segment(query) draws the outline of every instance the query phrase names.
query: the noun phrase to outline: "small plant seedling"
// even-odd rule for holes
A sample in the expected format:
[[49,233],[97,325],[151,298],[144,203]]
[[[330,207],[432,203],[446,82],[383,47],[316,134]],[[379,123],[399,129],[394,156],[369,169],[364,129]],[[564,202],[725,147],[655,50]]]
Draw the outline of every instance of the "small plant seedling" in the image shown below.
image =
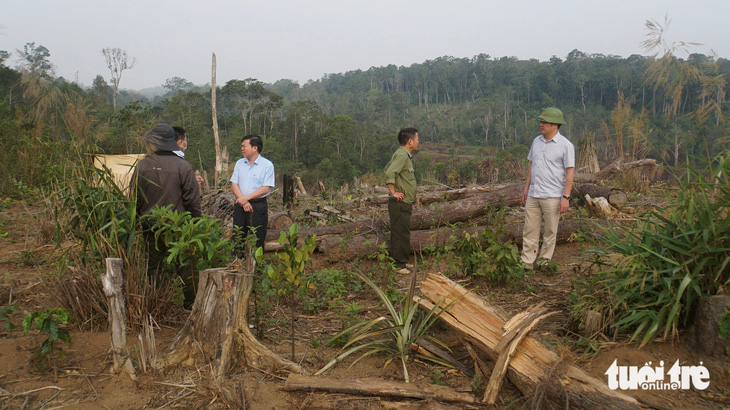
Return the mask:
[[71,318],[69,312],[62,308],[54,308],[39,312],[33,312],[26,316],[22,325],[24,333],[28,333],[34,322],[38,331],[47,335],[47,339],[43,341],[41,345],[34,353],[35,357],[41,361],[41,366],[44,367],[48,360],[54,360],[54,355],[57,354],[60,361],[65,361],[65,353],[61,348],[56,345],[56,341],[60,340],[70,344],[71,342],[68,329],[58,327],[60,325],[69,323]]
[[11,305],[0,308],[0,322],[3,322],[2,326],[4,330],[13,330],[16,326],[12,323],[13,317],[17,315],[17,306],[13,305]]

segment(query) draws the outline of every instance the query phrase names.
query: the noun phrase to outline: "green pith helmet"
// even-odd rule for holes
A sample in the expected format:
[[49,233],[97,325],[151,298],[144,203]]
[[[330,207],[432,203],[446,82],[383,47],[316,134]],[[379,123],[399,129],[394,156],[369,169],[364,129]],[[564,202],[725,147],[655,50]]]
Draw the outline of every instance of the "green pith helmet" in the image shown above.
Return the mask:
[[543,110],[540,116],[537,117],[538,119],[549,123],[558,124],[566,124],[564,119],[563,114],[558,108],[552,107],[548,107]]

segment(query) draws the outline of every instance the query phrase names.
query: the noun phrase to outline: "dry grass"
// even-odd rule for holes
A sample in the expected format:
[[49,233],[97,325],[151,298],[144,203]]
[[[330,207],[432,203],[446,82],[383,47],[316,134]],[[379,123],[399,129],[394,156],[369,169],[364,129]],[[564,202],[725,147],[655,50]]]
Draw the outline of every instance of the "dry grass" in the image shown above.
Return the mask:
[[[108,304],[100,279],[103,272],[96,266],[85,264],[76,253],[69,252],[69,265],[62,274],[50,277],[49,292],[59,305],[70,312],[79,327],[96,331],[107,327]],[[142,329],[147,317],[151,316],[159,325],[179,325],[181,320],[180,290],[175,282],[156,283],[148,280],[146,270],[146,257],[139,244],[132,257],[125,260],[127,323],[132,329]]]

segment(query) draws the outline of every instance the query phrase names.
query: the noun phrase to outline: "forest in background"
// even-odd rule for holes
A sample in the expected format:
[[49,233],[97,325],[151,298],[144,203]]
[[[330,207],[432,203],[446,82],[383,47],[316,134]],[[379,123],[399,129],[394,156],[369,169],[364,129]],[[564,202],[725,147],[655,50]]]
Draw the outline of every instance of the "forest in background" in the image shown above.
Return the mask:
[[[420,182],[454,184],[488,181],[484,165],[497,172],[497,180],[520,178],[518,162],[524,161],[531,142],[538,132],[535,118],[543,107],[557,106],[565,113],[567,124],[560,131],[577,145],[584,139],[591,139],[603,163],[625,154],[636,158],[650,156],[674,167],[696,156],[711,158],[726,147],[723,113],[727,111],[725,84],[730,68],[730,61],[663,44],[660,37],[646,48],[655,54],[624,57],[572,51],[564,58],[554,57],[547,61],[478,55],[471,58],[440,57],[407,67],[391,65],[328,75],[305,84],[283,79],[270,84],[242,76],[217,87],[217,116],[220,136],[232,163],[240,157],[240,137],[256,132],[265,138],[263,155],[273,161],[279,174],[297,174],[307,185],[322,180],[329,187],[336,187],[371,173],[376,181],[396,146],[397,129],[408,126],[418,127],[423,148],[415,163]],[[212,174],[215,161],[210,85],[197,86],[180,77],[171,77],[164,83],[165,94],[151,98],[119,87],[119,72],[108,82],[100,73],[88,89],[54,75],[50,49],[29,42],[22,50],[0,52],[0,157],[5,177],[0,182],[4,195],[23,196],[63,176],[69,164],[94,153],[144,153],[141,135],[159,121],[187,129],[190,143],[185,157],[194,167]],[[12,57],[19,63],[11,69]]]

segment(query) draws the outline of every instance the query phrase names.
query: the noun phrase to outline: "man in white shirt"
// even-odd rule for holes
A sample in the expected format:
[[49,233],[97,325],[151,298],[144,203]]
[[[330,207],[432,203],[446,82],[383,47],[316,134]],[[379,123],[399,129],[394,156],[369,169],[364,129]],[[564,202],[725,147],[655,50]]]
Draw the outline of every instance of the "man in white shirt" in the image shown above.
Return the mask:
[[263,143],[261,137],[257,135],[246,135],[241,142],[241,150],[243,158],[237,161],[231,179],[231,189],[236,198],[233,215],[234,233],[234,239],[236,243],[236,253],[239,258],[244,258],[245,240],[249,234],[254,233],[256,237],[256,247],[263,247],[266,235],[268,222],[268,209],[267,198],[275,184],[275,173],[273,163],[260,155],[263,148]]

